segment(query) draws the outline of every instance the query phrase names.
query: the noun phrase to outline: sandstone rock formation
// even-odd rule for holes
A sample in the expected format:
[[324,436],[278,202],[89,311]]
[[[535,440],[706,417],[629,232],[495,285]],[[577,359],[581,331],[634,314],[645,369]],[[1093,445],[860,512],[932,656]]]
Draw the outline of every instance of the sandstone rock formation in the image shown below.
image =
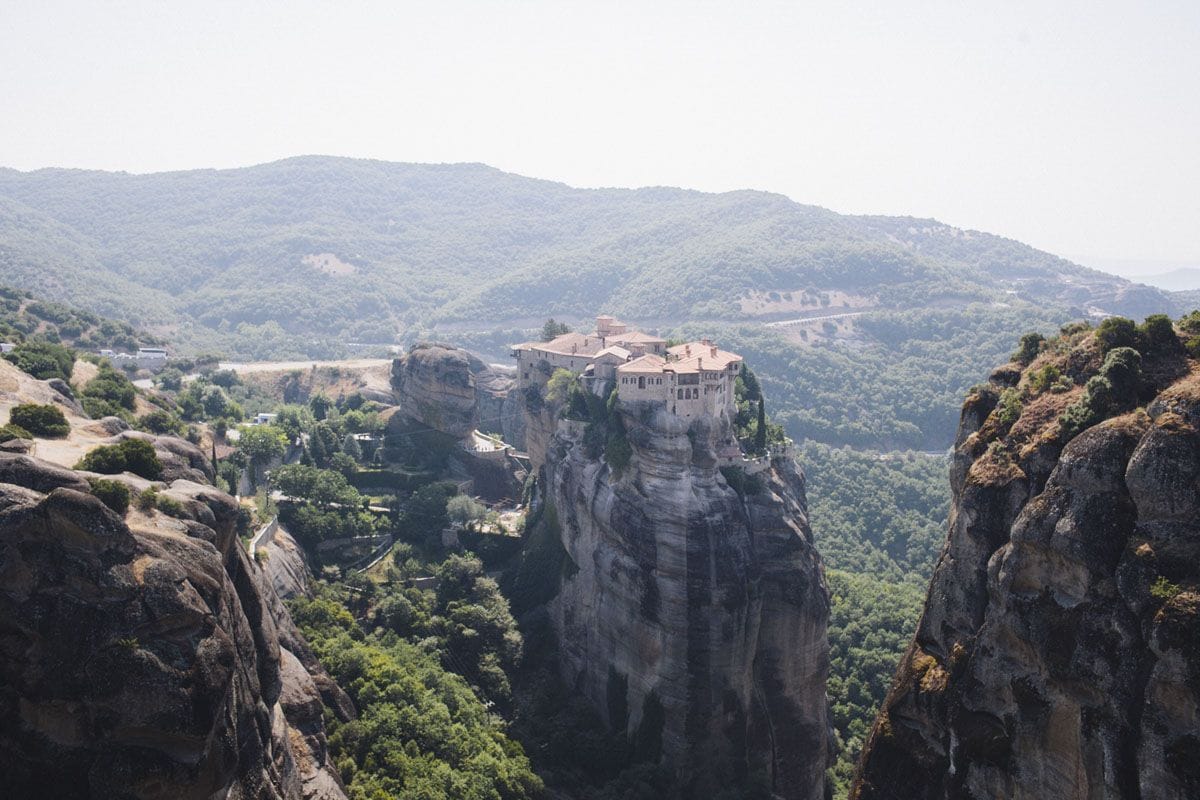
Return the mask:
[[525,448],[524,433],[524,416],[521,403],[516,394],[516,369],[493,364],[486,364],[474,356],[468,356],[476,390],[476,403],[480,426],[487,431],[499,432],[506,442],[521,450]]
[[310,585],[312,578],[311,570],[304,551],[287,530],[280,527],[266,544],[267,560],[265,566],[265,570],[275,592],[280,598],[285,600],[297,596],[307,596],[311,593]]
[[354,713],[347,699],[322,670],[275,595],[237,540],[235,501],[209,486],[178,480],[161,489],[185,508],[181,519],[132,509],[124,519],[89,493],[85,476],[25,456],[0,453],[0,764],[0,796],[16,798],[273,798],[335,800],[346,797],[325,748],[322,705],[344,716]]
[[[865,749],[851,797],[859,800],[991,798],[1082,800],[1088,798],[1180,800],[1200,797],[1200,426],[1200,370],[1180,379],[1164,358],[1147,373],[1170,376],[1149,389],[1152,403],[1089,428],[1063,446],[1055,428],[1059,412],[1081,392],[1034,394],[1013,423],[997,407],[998,390],[1024,384],[1045,358],[1026,371],[999,370],[991,387],[975,392],[964,406],[951,475],[953,499],[948,540],[933,576],[923,617]],[[1086,342],[1067,356],[1086,355]]]
[[471,359],[465,351],[448,345],[429,343],[416,344],[403,357],[393,360],[392,383],[402,415],[425,426],[457,438],[467,437],[477,426],[476,388],[471,369]]
[[[561,670],[568,684],[581,689],[614,730],[626,732],[646,756],[658,754],[677,776],[675,797],[707,797],[720,787],[745,786],[748,778],[766,775],[776,798],[823,798],[830,740],[826,696],[828,595],[822,567],[807,524],[803,476],[788,458],[777,459],[738,494],[717,467],[715,450],[732,436],[728,418],[691,424],[660,410],[622,406],[620,412],[632,453],[628,465],[615,471],[591,445],[585,424],[560,419],[544,455],[544,523],[553,527],[566,554],[561,583],[548,609],[559,639]],[[531,432],[544,428],[554,415],[531,414]]]

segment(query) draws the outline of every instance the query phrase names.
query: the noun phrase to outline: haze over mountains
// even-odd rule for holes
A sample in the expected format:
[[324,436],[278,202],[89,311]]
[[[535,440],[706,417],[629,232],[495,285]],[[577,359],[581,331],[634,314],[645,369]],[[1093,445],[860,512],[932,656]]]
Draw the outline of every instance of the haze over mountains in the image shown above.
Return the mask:
[[[868,293],[891,287],[883,306],[942,298],[992,300],[1000,292],[1073,304],[1128,304],[1129,284],[1003,238],[911,218],[849,217],[764,192],[704,193],[666,188],[584,190],[509,174],[478,164],[422,165],[302,156],[251,168],[138,175],[54,169],[25,173],[0,169],[0,232],[14,280],[35,289],[62,288],[69,299],[145,323],[164,323],[177,313],[205,327],[274,320],[290,331],[383,336],[385,325],[478,320],[505,323],[553,314],[586,316],[599,306],[635,319],[739,318],[737,300],[753,290],[856,289]],[[368,314],[380,318],[371,329],[345,325]],[[310,257],[329,253],[345,266],[335,270]]]
[[[764,377],[790,435],[834,443],[941,448],[948,446],[960,394],[1028,328],[1047,329],[1086,315],[1177,312],[1175,299],[1165,292],[1086,268],[1005,238],[907,217],[846,216],[769,193],[746,191],[712,194],[669,188],[587,190],[510,174],[479,164],[422,165],[311,156],[246,168],[137,175],[77,170],[0,171],[0,265],[7,283],[130,322],[170,339],[178,352],[215,351],[234,359],[328,358],[385,346],[430,337],[454,341],[496,359],[550,315],[576,324],[603,310],[666,333],[683,335],[692,323],[772,365]],[[765,323],[814,319],[773,329]]]

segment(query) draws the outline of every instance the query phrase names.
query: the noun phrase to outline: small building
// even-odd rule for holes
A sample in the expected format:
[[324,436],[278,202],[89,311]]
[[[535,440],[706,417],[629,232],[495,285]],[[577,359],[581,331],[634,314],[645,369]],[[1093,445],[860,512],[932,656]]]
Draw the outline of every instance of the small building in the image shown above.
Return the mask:
[[160,348],[139,348],[136,357],[139,361],[144,360],[151,361],[166,360],[168,357],[167,350]]
[[592,374],[594,378],[607,381],[615,379],[615,373],[618,366],[627,362],[633,357],[633,353],[629,350],[618,345],[613,345],[602,350],[595,356],[591,362],[593,370]]
[[110,349],[100,349],[97,354],[102,357],[115,358],[117,354],[114,350]]
[[16,345],[10,342],[0,342],[0,353],[7,353],[11,352],[15,349]]
[[279,414],[271,413],[258,413],[254,418],[252,424],[257,425],[272,424],[277,418]]

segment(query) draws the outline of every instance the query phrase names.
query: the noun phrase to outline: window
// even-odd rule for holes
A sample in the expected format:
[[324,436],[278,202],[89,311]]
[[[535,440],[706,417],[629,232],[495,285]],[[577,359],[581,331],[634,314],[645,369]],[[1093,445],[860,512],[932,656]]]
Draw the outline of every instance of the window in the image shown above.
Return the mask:
[[645,389],[645,380],[644,376],[639,376],[638,381],[638,389]]
[[678,389],[677,390],[677,399],[684,399],[684,389],[680,388]]

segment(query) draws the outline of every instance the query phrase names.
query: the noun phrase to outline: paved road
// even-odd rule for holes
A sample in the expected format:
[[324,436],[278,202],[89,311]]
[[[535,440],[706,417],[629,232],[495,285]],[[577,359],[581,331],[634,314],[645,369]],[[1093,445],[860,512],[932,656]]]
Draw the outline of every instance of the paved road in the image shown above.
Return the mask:
[[377,367],[391,364],[391,359],[346,359],[348,360],[328,361],[313,360],[303,361],[249,362],[221,362],[218,368],[232,370],[238,373],[248,373],[299,370],[308,370],[314,367],[332,367],[352,369]]
[[807,317],[766,323],[765,327],[786,327],[804,324],[859,316],[870,312],[867,311],[857,311],[855,312],[850,312],[812,317]]

